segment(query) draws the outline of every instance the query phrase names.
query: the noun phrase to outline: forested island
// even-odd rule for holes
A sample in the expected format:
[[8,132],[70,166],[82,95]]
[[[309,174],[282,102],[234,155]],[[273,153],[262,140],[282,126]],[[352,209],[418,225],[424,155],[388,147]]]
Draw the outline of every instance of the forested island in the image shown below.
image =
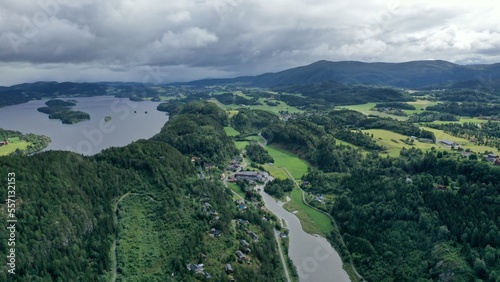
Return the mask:
[[76,106],[76,100],[65,101],[57,99],[53,99],[46,102],[46,107],[41,107],[37,109],[38,111],[49,115],[49,119],[57,119],[61,120],[63,124],[74,124],[86,120],[90,120],[90,114],[80,111],[76,111],[71,109],[71,107]]

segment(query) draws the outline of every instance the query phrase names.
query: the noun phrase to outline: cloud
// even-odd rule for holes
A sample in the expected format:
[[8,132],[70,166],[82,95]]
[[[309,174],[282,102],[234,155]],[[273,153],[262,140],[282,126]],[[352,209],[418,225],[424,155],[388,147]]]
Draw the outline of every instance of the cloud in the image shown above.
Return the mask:
[[405,1],[367,0],[278,0],[274,1],[212,0],[188,0],[184,1],[134,0],[41,0],[36,3],[12,0],[4,0],[0,5],[0,85],[37,80],[81,80],[98,81],[109,80],[142,81],[148,67],[154,67],[162,76],[164,81],[187,80],[218,76],[248,75],[280,70],[321,60],[351,60],[396,62],[431,58],[447,60],[458,63],[491,63],[500,61],[500,28],[497,24],[500,6],[491,0],[479,0],[469,3],[450,1],[411,0]]

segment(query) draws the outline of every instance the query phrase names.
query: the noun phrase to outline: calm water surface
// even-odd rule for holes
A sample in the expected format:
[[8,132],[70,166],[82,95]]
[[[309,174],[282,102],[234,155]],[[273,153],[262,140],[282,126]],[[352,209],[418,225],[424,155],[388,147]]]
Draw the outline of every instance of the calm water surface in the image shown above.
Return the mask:
[[[91,119],[71,125],[64,124],[59,120],[50,120],[47,114],[39,113],[36,108],[42,107],[47,100],[39,100],[17,105],[0,108],[0,128],[19,131],[25,133],[42,134],[51,137],[52,141],[45,150],[67,150],[86,155],[92,155],[112,146],[124,146],[136,140],[149,138],[160,132],[161,128],[168,120],[168,116],[164,113],[156,110],[158,102],[145,101],[141,102],[134,102],[124,98],[115,98],[111,96],[101,96],[97,97],[73,98],[67,99],[78,100],[77,105],[72,109],[83,111],[90,114]],[[112,116],[111,122],[104,122],[105,116]]]
[[308,281],[321,282],[325,281],[338,282],[349,282],[350,280],[346,272],[342,267],[342,262],[340,257],[336,251],[324,237],[311,235],[303,231],[302,227],[298,218],[293,214],[287,211],[282,207],[283,203],[277,202],[268,194],[261,189],[261,194],[267,208],[279,218],[284,219],[289,230],[289,255],[297,269],[300,281]]

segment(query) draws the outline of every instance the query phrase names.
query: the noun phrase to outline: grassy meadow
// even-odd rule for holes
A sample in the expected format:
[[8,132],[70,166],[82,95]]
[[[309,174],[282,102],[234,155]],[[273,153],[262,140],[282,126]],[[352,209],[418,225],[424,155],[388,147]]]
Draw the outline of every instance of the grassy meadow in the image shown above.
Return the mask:
[[233,128],[228,126],[229,127],[224,127],[224,130],[227,135],[231,137],[236,136],[240,134],[240,132]]
[[294,154],[290,152],[284,150],[272,145],[267,145],[265,148],[268,152],[274,159],[274,165],[271,167],[278,168],[286,168],[290,173],[294,179],[300,179],[303,175],[307,173],[308,165],[304,160],[302,160]]
[[14,152],[18,149],[23,150],[27,148],[30,143],[19,139],[19,137],[14,137],[12,138],[8,138],[9,143],[8,145],[0,146],[0,156],[5,156],[10,154]]
[[[438,140],[449,140],[454,141],[460,145],[463,149],[469,149],[474,152],[480,153],[484,153],[486,151],[491,151],[495,153],[496,154],[500,154],[499,150],[493,147],[485,146],[481,145],[477,145],[470,141],[466,139],[453,136],[444,132],[441,130],[425,127],[420,127],[423,129],[433,132]],[[439,146],[448,148],[447,147],[443,145]]]
[[326,215],[306,205],[302,200],[302,196],[301,192],[298,188],[294,188],[290,194],[291,201],[284,204],[284,208],[289,211],[294,213],[298,218],[301,222],[302,227],[305,232],[312,234],[318,234],[325,237],[328,234],[333,230],[333,226],[330,218]]
[[404,143],[401,139],[406,140],[409,136],[404,135],[387,130],[377,129],[372,129],[368,130],[363,130],[364,134],[365,133],[373,134],[373,137],[377,144],[384,146],[386,149],[386,153],[390,156],[397,157],[403,147],[408,149],[413,147],[418,148],[424,150],[429,150],[433,147],[437,147],[436,144],[421,143],[417,140],[415,140],[413,145],[409,145]]

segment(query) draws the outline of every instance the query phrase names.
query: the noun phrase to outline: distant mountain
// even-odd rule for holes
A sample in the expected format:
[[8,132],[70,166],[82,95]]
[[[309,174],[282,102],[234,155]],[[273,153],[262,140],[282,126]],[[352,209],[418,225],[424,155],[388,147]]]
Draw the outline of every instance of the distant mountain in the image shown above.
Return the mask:
[[30,100],[47,98],[70,97],[83,97],[107,95],[114,95],[118,97],[124,97],[128,98],[134,96],[152,96],[154,91],[150,86],[137,83],[121,83],[111,82],[95,83],[51,82],[40,82],[19,84],[8,87],[0,87],[0,107],[28,102]]
[[194,81],[187,84],[196,85],[234,84],[253,86],[270,87],[297,84],[313,84],[323,82],[334,82],[372,84],[409,88],[417,88],[433,86],[445,86],[464,81],[477,81],[484,84],[490,80],[500,78],[500,64],[482,65],[461,65],[439,60],[416,61],[401,63],[369,63],[350,61],[333,62],[323,60],[311,64],[274,73],[267,73],[256,76],[246,76],[229,79],[210,79]]

